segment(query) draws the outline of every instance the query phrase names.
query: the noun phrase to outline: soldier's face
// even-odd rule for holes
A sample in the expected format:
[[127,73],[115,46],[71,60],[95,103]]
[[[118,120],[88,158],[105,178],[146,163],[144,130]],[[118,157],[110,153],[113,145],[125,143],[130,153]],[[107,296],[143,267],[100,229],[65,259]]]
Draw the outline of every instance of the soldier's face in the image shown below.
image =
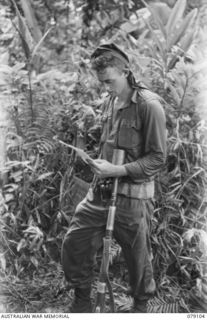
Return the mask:
[[100,81],[100,85],[103,86],[103,89],[113,96],[120,96],[127,87],[128,86],[128,82],[126,76],[127,75],[123,72],[122,72],[115,67],[108,67],[102,71],[97,73],[98,80]]

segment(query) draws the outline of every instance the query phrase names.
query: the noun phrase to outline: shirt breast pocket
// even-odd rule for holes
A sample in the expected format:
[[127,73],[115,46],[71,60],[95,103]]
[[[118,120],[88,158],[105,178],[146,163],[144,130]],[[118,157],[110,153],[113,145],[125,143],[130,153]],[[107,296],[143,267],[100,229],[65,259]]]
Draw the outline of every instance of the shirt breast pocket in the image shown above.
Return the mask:
[[121,147],[128,149],[131,149],[139,145],[140,143],[140,131],[139,127],[135,122],[135,120],[127,120],[123,119],[120,124],[120,126],[118,134],[118,146]]

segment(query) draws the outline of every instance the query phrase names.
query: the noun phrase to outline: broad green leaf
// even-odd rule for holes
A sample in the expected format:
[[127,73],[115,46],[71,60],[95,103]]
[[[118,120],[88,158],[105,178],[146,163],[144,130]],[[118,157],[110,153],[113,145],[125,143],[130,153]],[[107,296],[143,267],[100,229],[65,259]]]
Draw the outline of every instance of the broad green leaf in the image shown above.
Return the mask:
[[25,52],[26,59],[30,57],[30,53],[34,45],[34,42],[31,34],[29,29],[28,28],[24,18],[22,16],[14,0],[11,0],[15,8],[16,13],[18,18],[19,28],[18,28],[14,25],[18,32],[22,41],[22,45]]
[[177,24],[181,19],[183,16],[186,6],[186,0],[178,0],[173,8],[170,16],[166,26],[167,36],[169,37],[172,32],[174,32],[174,30]]
[[186,53],[189,49],[193,41],[194,35],[194,33],[193,32],[189,32],[187,35],[180,40],[180,45],[178,46],[182,49],[183,53]]
[[[172,10],[166,3],[158,2],[152,2],[148,3],[154,8],[156,12],[159,17],[159,18],[162,22],[165,27],[169,19],[170,14]],[[166,27],[165,30],[166,32]]]
[[121,30],[122,30],[127,33],[127,34],[137,30],[139,26],[139,23],[133,23],[129,21],[128,21],[124,23],[120,26]]
[[152,34],[154,40],[158,48],[163,59],[163,61],[167,61],[166,60],[165,47],[164,49],[163,45],[156,34],[156,33],[152,28],[147,20],[144,20],[146,23]]
[[[185,36],[187,30],[194,21],[196,17],[197,13],[197,9],[194,9],[186,16],[184,20],[179,27],[180,28],[177,28],[175,32],[175,29],[173,35],[170,39],[169,37],[169,41],[167,45],[167,51],[168,51],[175,45],[177,45],[181,38]],[[193,29],[192,32],[193,34]]]
[[31,33],[36,42],[40,41],[42,34],[40,28],[39,28],[37,20],[35,16],[33,6],[32,8],[31,0],[20,0],[22,8],[24,12],[24,15],[26,19],[28,25]]
[[153,7],[149,5],[143,0],[142,1],[148,9],[153,17],[156,24],[165,39],[167,38],[167,34],[165,28],[165,27],[159,16],[156,11],[156,8]]

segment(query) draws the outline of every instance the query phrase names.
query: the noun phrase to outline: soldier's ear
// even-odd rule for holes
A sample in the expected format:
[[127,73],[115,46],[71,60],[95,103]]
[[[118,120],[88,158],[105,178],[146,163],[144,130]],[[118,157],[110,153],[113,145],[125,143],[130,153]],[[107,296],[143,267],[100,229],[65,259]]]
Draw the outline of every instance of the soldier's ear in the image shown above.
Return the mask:
[[126,78],[128,77],[129,73],[129,69],[127,68],[124,69],[124,74]]

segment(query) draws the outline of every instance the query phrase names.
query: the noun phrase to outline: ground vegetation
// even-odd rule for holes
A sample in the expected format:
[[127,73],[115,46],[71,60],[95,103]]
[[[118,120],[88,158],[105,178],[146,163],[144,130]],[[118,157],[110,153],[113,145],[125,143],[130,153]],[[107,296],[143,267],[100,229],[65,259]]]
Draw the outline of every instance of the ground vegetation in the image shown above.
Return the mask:
[[[12,0],[2,2],[0,6],[0,106],[1,110],[0,127],[1,168],[0,219],[0,252],[1,312],[66,312],[73,293],[67,290],[60,262],[60,252],[61,244],[77,203],[84,195],[85,190],[92,179],[92,171],[69,149],[58,143],[58,139],[81,147],[93,157],[97,157],[100,134],[99,111],[104,97],[90,68],[90,55],[100,42],[113,41],[122,47],[129,55],[133,72],[137,79],[161,96],[167,119],[168,143],[168,154],[165,168],[156,178],[155,210],[152,222],[152,239],[157,296],[149,302],[149,312],[177,313],[182,312],[206,312],[207,293],[207,253],[206,178],[206,147],[207,117],[206,108],[207,66],[205,62],[207,41],[205,20],[207,13],[205,1],[165,1],[151,3],[147,1],[82,1]],[[110,276],[118,312],[129,312],[132,301],[127,294],[127,270],[119,247],[114,241],[111,255]],[[98,252],[92,296],[94,300],[101,256]]]

